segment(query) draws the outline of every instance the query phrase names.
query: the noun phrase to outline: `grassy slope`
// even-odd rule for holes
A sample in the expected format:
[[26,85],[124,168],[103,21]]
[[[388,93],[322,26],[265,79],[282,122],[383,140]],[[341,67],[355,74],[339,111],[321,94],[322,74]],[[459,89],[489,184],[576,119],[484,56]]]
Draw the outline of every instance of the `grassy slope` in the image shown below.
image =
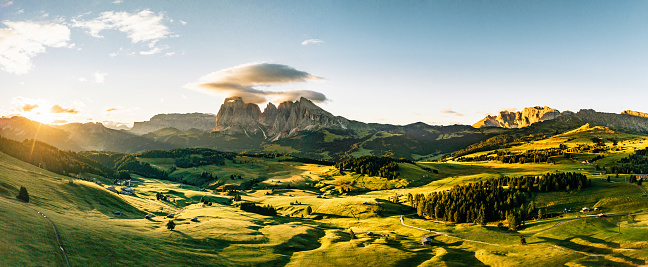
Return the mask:
[[[249,179],[265,175],[270,178],[260,187],[243,193],[243,200],[274,205],[283,216],[268,217],[242,212],[230,206],[216,204],[208,208],[195,204],[203,196],[215,202],[225,202],[226,197],[212,191],[200,192],[194,187],[139,177],[144,183],[136,187],[137,197],[114,195],[91,183],[79,182],[72,185],[66,183],[67,178],[52,174],[0,154],[0,175],[4,177],[0,184],[0,231],[0,244],[18,244],[1,247],[0,258],[9,259],[9,265],[58,265],[62,263],[50,231],[44,226],[31,231],[37,225],[46,226],[44,220],[12,198],[21,184],[27,186],[34,200],[29,205],[43,210],[58,226],[73,265],[86,265],[109,261],[114,264],[163,265],[252,265],[327,266],[352,265],[403,266],[478,266],[489,265],[508,266],[531,265],[643,265],[648,257],[648,244],[644,237],[648,232],[648,215],[572,221],[554,229],[527,237],[528,246],[521,246],[517,236],[486,235],[457,237],[449,236],[435,236],[433,246],[420,246],[417,239],[430,233],[400,225],[399,215],[413,212],[407,205],[388,203],[388,197],[395,194],[422,193],[446,189],[453,185],[504,175],[536,174],[553,171],[579,171],[595,178],[602,177],[593,167],[580,164],[580,160],[594,155],[577,155],[577,160],[563,159],[557,164],[504,164],[493,162],[459,163],[418,163],[438,170],[439,174],[428,173],[411,164],[401,164],[401,176],[411,182],[408,188],[383,190],[379,185],[389,183],[376,177],[365,177],[350,173],[342,175],[331,167],[253,158],[238,158],[249,162],[237,164],[227,161],[226,166],[207,166],[176,171],[175,175],[196,175],[205,170],[220,175],[239,174]],[[648,201],[635,186],[622,183],[623,178],[613,178],[617,184],[594,179],[594,187],[578,192],[562,192],[535,194],[534,201],[538,207],[545,207],[554,212],[564,208],[601,207],[605,213],[648,211]],[[307,182],[338,186],[346,183],[375,184],[374,191],[318,198],[322,188],[278,189],[271,193],[261,187],[286,184],[303,185]],[[504,232],[491,223],[486,227],[430,221],[407,217],[406,223],[428,229],[449,232],[492,233]],[[604,166],[646,144],[635,136],[630,136],[618,145],[624,148],[598,162]],[[577,216],[572,213],[562,217],[529,222],[523,232],[545,229],[556,223]],[[140,218],[148,212],[160,215],[171,213],[178,214],[176,231],[167,231],[164,226],[167,220],[157,216],[151,222]],[[512,148],[520,150],[555,146],[570,137],[559,136]],[[153,164],[168,170],[172,163],[167,159],[146,159]],[[172,196],[173,202],[165,203],[154,200],[157,191]],[[350,229],[355,231],[358,239],[350,240],[349,235],[332,229]],[[578,135],[567,143],[571,146],[588,139]],[[117,209],[124,211],[126,216],[116,218],[111,211]],[[375,206],[362,203],[382,201],[382,212]],[[388,236],[369,237],[365,233],[369,231]],[[310,216],[304,212],[309,205],[314,212]],[[201,223],[189,222],[191,217],[197,217]],[[228,178],[223,182],[239,183]],[[330,230],[314,229],[316,225]],[[297,200],[302,205],[290,205]],[[623,234],[617,234],[619,224]]]

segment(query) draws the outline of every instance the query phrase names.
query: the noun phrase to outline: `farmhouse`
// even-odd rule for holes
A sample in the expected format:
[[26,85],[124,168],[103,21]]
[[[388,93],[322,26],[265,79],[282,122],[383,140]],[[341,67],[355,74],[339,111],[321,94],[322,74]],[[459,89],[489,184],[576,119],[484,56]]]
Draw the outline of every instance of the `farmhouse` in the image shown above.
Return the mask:
[[637,179],[638,180],[648,180],[648,174],[636,174],[635,176]]
[[169,214],[165,217],[170,218],[174,218],[174,214]]
[[114,214],[117,215],[121,215],[122,214],[121,211],[114,211]]
[[584,213],[588,212],[591,210],[589,208],[585,207],[581,209],[581,212]]
[[193,222],[199,222],[197,217],[195,217],[190,220]]
[[432,245],[432,239],[428,237],[425,237],[420,240],[420,241],[422,245]]
[[150,218],[155,217],[151,214],[147,214],[145,217],[145,219],[152,219]]

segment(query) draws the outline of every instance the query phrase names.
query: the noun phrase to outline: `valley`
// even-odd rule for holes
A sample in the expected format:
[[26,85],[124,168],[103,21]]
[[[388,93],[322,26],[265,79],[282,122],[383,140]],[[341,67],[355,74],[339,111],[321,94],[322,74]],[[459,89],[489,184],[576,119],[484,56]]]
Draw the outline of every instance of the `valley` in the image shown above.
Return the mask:
[[[83,151],[77,157],[88,157],[92,161],[83,161],[130,173],[131,186],[113,185],[124,180],[84,172],[61,174],[53,173],[5,154],[0,154],[0,215],[4,263],[11,265],[66,265],[53,232],[39,212],[49,217],[56,226],[71,266],[84,266],[109,261],[119,265],[230,265],[301,266],[375,265],[386,266],[488,265],[511,266],[522,264],[543,265],[605,265],[626,266],[643,265],[648,257],[648,246],[644,237],[648,229],[648,199],[645,195],[646,186],[629,183],[630,174],[609,173],[624,158],[648,147],[648,136],[617,131],[605,127],[584,125],[563,133],[530,140],[514,140],[496,149],[464,153],[456,157],[444,157],[442,161],[396,161],[398,177],[390,178],[369,175],[335,166],[307,162],[315,160],[278,153],[236,153],[197,149],[180,149],[132,154],[138,166],[149,166],[165,173],[163,177],[147,177],[134,163],[111,165],[104,154],[115,162],[123,162],[130,154]],[[522,206],[534,205],[534,211],[544,216],[529,215],[516,231],[511,231],[507,220],[490,220],[481,224],[471,221],[419,216],[408,196],[445,192],[461,185],[477,184],[507,177],[531,177],[566,172],[586,175],[591,187],[545,192],[529,188],[517,187],[527,199]],[[540,162],[526,161],[506,163],[495,157],[497,153],[509,155],[536,153],[549,149],[565,150]],[[273,207],[278,215],[268,216],[240,210],[242,202]],[[30,201],[25,203],[15,198],[21,185],[28,189]],[[115,193],[106,189],[132,187],[133,195]],[[421,245],[421,238],[429,237],[432,245]],[[578,212],[584,207],[600,210],[587,213]],[[177,225],[170,231],[166,226],[171,219]],[[158,194],[165,196],[166,200],[157,199]]]

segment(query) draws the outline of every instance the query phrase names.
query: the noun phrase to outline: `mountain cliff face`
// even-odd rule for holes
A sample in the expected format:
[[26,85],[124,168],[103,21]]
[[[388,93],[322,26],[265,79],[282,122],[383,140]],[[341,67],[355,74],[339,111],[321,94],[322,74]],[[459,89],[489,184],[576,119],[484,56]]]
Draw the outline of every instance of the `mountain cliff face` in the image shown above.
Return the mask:
[[264,138],[275,140],[284,137],[294,136],[301,131],[321,129],[323,128],[346,129],[349,121],[342,117],[337,117],[319,107],[307,99],[302,97],[300,100],[293,102],[287,101],[282,103],[277,107],[270,102],[262,113],[256,104],[248,103],[244,103],[240,97],[232,97],[226,99],[218,112],[216,126],[213,130],[232,134],[236,133],[253,134],[263,134]]
[[626,110],[621,113],[621,114],[635,116],[637,117],[648,118],[648,113],[639,112],[630,110]]
[[568,111],[562,113],[555,109],[547,107],[541,107],[537,106],[535,107],[528,107],[521,111],[516,112],[502,111],[496,116],[492,116],[490,115],[473,125],[474,128],[489,127],[514,128],[519,128],[528,126],[534,123],[547,120],[551,120],[563,115],[574,114]]
[[[581,120],[595,126],[604,126],[617,129],[622,129],[644,133],[648,133],[648,118],[636,115],[632,115],[625,112],[621,114],[598,112],[591,109],[582,109],[574,115]],[[644,113],[636,112],[635,114],[646,114]]]
[[166,128],[175,128],[182,131],[185,131],[193,128],[206,131],[212,129],[216,123],[216,118],[213,114],[197,113],[191,113],[189,114],[159,114],[152,117],[149,121],[139,122],[135,122],[133,128],[128,132],[135,134],[140,135]]

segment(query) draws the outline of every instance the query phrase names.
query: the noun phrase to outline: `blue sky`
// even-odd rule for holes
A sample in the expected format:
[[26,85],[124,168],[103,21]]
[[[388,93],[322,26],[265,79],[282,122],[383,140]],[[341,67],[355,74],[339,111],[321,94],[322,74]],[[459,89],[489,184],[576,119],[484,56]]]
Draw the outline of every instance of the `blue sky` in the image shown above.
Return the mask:
[[367,122],[406,124],[420,121],[430,124],[471,124],[502,109],[517,110],[530,106],[548,106],[562,110],[592,109],[618,113],[627,109],[648,112],[645,102],[648,97],[648,2],[642,1],[131,1],[40,1],[0,0],[0,114],[5,116],[22,115],[42,121],[111,121],[125,123],[145,120],[159,113],[217,112],[225,97],[238,94],[259,103],[292,99],[301,95],[320,99],[318,105],[336,115]]

